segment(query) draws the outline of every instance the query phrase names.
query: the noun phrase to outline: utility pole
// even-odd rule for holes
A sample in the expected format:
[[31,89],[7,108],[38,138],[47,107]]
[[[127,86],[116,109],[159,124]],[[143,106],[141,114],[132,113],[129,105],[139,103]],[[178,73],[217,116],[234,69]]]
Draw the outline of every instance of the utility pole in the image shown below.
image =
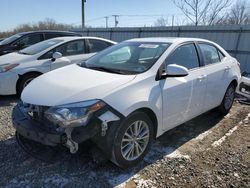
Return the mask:
[[117,19],[119,16],[120,15],[112,15],[115,19],[115,26],[116,28],[119,22]]
[[172,28],[174,26],[174,22],[175,16],[173,14],[172,19]]
[[86,0],[81,0],[82,2],[82,30],[86,29],[85,28],[85,6]]
[[103,17],[106,19],[106,28],[108,28],[108,21],[109,17],[107,16]]

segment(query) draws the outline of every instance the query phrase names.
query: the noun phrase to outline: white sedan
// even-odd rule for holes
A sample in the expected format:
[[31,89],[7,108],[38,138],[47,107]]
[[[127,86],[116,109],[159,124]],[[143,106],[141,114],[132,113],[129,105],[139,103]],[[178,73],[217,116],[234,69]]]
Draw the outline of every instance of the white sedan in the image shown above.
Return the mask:
[[97,52],[98,52],[116,43],[109,40],[93,37],[61,37],[48,40],[41,42],[17,52],[5,55],[0,57],[0,95],[5,95],[18,94],[20,95],[24,87],[25,87],[35,78],[46,72],[74,63],[76,63],[81,60],[86,60]]
[[153,139],[157,138],[165,132],[195,117],[216,107],[224,114],[228,113],[233,103],[236,89],[241,78],[239,63],[217,44],[207,40],[191,38],[145,38],[128,40],[104,50],[83,63],[72,65],[44,74],[30,83],[24,90],[21,97],[22,102],[13,109],[13,122],[18,135],[50,146],[63,145],[69,148],[72,153],[77,152],[79,143],[91,138],[114,163],[122,167],[130,167],[141,161],[149,149]]

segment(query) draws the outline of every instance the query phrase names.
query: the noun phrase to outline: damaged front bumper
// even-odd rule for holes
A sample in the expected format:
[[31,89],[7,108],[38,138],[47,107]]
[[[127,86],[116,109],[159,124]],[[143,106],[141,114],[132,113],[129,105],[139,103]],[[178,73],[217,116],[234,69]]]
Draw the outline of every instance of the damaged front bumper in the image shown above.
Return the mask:
[[249,100],[250,98],[250,75],[249,73],[247,78],[247,76],[242,76],[241,81],[239,85],[239,93],[244,96],[248,98]]
[[40,143],[46,145],[50,146],[63,145],[69,148],[71,153],[76,153],[78,150],[78,144],[79,144],[98,135],[99,136],[104,136],[108,128],[108,122],[119,121],[121,116],[120,114],[109,107],[107,107],[96,113],[93,116],[87,125],[73,128],[61,128],[48,121],[45,117],[39,120],[35,118],[28,113],[24,110],[21,103],[14,107],[12,115],[13,124],[18,134],[19,134],[26,138]]

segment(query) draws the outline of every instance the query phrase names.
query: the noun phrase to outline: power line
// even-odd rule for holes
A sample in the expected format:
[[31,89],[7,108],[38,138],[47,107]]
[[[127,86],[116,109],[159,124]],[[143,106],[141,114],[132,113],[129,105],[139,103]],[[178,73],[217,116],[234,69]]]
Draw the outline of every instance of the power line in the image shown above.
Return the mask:
[[87,23],[93,27],[97,27],[99,26],[108,28],[111,23],[111,19],[109,18],[114,18],[114,27],[118,27],[118,24],[120,27],[133,25],[134,26],[148,26],[148,25],[152,26],[156,23],[157,19],[158,18],[166,20],[167,25],[172,26],[176,25],[180,25],[180,22],[184,22],[185,19],[183,14],[147,14],[141,15],[137,14],[129,15],[121,14],[118,14],[114,15],[108,15],[101,17],[94,18],[86,21]]
[[100,20],[107,17],[111,17],[109,16],[103,16],[105,17],[100,17],[88,20],[86,21],[89,22]]
[[120,15],[111,15],[114,17],[115,21],[115,27],[117,27],[119,22],[117,19]]

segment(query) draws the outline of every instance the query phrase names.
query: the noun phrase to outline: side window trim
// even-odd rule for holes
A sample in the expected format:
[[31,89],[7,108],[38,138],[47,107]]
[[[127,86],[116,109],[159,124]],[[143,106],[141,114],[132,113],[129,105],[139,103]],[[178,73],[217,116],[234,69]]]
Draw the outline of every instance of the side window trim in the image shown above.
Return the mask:
[[205,62],[204,62],[201,50],[198,45],[198,42],[196,41],[194,42],[198,57],[199,61],[199,64],[200,68],[204,67],[205,66]]
[[85,51],[88,55],[90,52],[90,44],[89,39],[84,39],[85,41]]
[[[221,63],[222,61],[225,57],[226,57],[224,53],[222,52],[221,51],[221,50],[217,48],[217,50]],[[222,54],[223,58],[221,60],[221,56]],[[221,54],[221,55],[220,56],[220,54]]]

